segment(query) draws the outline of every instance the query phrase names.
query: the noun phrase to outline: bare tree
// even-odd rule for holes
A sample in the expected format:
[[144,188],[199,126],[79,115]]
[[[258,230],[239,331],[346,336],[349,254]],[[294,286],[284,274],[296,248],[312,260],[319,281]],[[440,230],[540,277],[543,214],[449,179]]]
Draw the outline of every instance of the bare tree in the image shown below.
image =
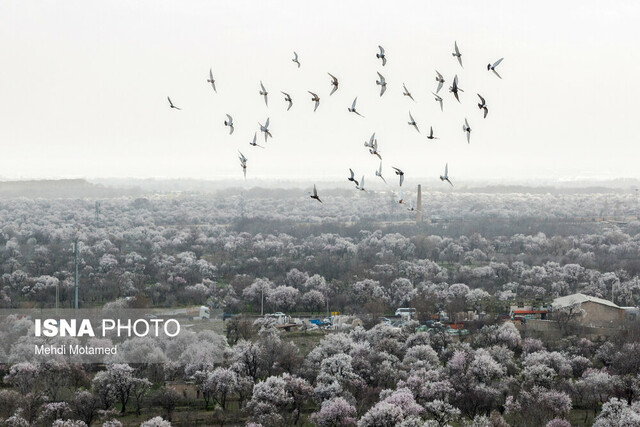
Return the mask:
[[574,328],[580,319],[583,318],[586,313],[581,307],[581,303],[577,302],[572,304],[558,308],[554,308],[552,315],[554,320],[556,321],[559,327],[563,332],[567,333]]

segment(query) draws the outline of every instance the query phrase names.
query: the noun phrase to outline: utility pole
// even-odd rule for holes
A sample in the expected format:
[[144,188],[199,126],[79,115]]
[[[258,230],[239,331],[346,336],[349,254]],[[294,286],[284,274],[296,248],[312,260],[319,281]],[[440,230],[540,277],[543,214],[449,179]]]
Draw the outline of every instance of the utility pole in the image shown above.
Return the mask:
[[95,204],[95,225],[98,226],[99,222],[100,207],[101,205],[99,201],[96,201]]
[[75,273],[74,280],[75,302],[74,307],[77,312],[78,306],[78,241],[77,236],[73,244],[74,260],[74,265]]
[[330,318],[329,314],[328,301],[328,294],[325,294],[326,311],[326,317],[329,318]]
[[265,315],[264,314],[263,308],[264,306],[264,288],[262,285],[261,290],[261,316]]
[[418,225],[423,222],[422,207],[422,195],[421,186],[419,183],[417,191],[417,204],[416,211],[417,209],[416,216],[416,224]]
[[240,209],[240,217],[244,219],[245,215],[245,202],[244,195],[242,192],[240,195],[239,207]]

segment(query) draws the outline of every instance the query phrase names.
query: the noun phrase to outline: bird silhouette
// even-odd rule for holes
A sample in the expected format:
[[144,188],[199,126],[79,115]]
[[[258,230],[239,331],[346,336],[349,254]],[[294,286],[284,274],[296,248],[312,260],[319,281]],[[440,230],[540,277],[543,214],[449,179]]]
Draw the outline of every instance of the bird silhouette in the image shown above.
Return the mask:
[[377,73],[379,77],[379,80],[376,80],[376,85],[382,86],[381,87],[380,92],[380,96],[381,96],[385,93],[387,84],[385,79],[378,71]]
[[332,79],[331,83],[333,87],[330,93],[330,96],[334,94],[337,90],[339,85],[338,79],[330,73],[328,73],[329,75]]
[[281,93],[285,95],[285,101],[289,103],[288,107],[287,108],[287,112],[292,106],[292,100],[291,96],[287,93],[281,91]]
[[477,94],[480,99],[480,101],[482,102],[478,103],[478,108],[485,111],[484,112],[483,118],[486,118],[488,113],[488,110],[485,99],[479,94]]
[[492,71],[495,75],[501,79],[503,79],[502,78],[495,68],[501,63],[504,58],[500,58],[500,59],[496,61],[492,66],[492,64],[488,64],[486,69]]
[[402,186],[404,179],[404,172],[398,168],[394,167],[392,167],[395,171],[396,175],[400,176],[399,177],[399,183],[400,187]]
[[261,95],[264,97],[265,104],[268,108],[268,92],[265,88],[262,82],[262,80],[260,83],[261,89],[259,93]]
[[215,85],[215,81],[213,77],[212,70],[210,67],[210,71],[209,80],[208,78],[207,82],[210,83],[214,91],[215,92],[217,93],[216,87]]
[[320,99],[317,94],[314,93],[310,91],[307,92],[312,95],[312,99],[311,100],[315,102],[314,111],[314,113],[317,109],[319,105]]
[[182,109],[174,105],[170,98],[171,97],[167,97],[170,107],[170,108],[180,110]]
[[440,178],[441,181],[446,181],[452,186],[453,186],[452,182],[449,180],[448,173],[448,162],[445,166],[445,170],[444,175],[441,175]]
[[439,92],[443,86],[445,80],[441,74],[436,69],[436,75],[437,73],[436,80],[438,82],[438,86],[436,92],[436,93],[440,93]]
[[469,144],[470,142],[470,138],[471,128],[468,123],[467,119],[465,117],[465,122],[462,127],[463,131],[466,133],[466,137]]
[[348,106],[348,111],[356,114],[362,117],[365,117],[357,111],[356,112],[356,107],[357,97],[356,97],[353,102],[351,107],[349,108]]
[[415,100],[412,95],[406,87],[406,86],[403,82],[403,95],[408,97],[415,102]]
[[313,192],[310,196],[311,198],[316,200],[321,203],[322,203],[322,201],[319,197],[317,191],[316,186],[314,183]]
[[352,169],[351,168],[349,169],[350,173],[350,177],[348,179],[349,181],[354,182],[357,187],[359,183],[356,179],[355,181],[354,174],[354,173]]
[[435,137],[433,132],[433,128],[434,127],[430,126],[430,132],[428,136],[427,135],[427,139],[432,139],[430,140],[436,139],[440,139],[436,137]]
[[229,127],[230,129],[229,135],[233,134],[234,130],[233,119],[229,114],[226,114],[228,120],[224,121],[224,125]]
[[451,54],[458,59],[458,61],[462,68],[463,66],[461,57],[462,55],[459,50],[457,43],[457,41],[455,41],[454,44],[455,52]]
[[379,45],[379,50],[380,52],[376,54],[376,57],[382,60],[382,65],[385,66],[387,61],[384,48],[383,47]]

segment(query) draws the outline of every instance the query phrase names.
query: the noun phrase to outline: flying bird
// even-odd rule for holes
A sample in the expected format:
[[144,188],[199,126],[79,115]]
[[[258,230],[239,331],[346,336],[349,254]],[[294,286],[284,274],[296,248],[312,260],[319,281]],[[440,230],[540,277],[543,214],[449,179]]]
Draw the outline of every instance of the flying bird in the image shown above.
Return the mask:
[[502,61],[505,58],[500,58],[500,59],[496,61],[493,65],[489,64],[487,66],[487,70],[493,71],[493,73],[501,79],[503,79],[502,78],[495,69]]
[[351,107],[349,108],[348,106],[348,111],[356,114],[362,117],[363,117],[357,110],[356,112],[356,107],[357,97],[356,97],[353,102]]
[[460,102],[458,94],[459,90],[460,92],[464,92],[465,91],[458,87],[458,79],[456,74],[454,78],[453,84],[449,89],[450,92],[454,94],[455,98]]
[[263,84],[261,80],[260,84],[261,88],[260,92],[260,95],[264,96],[265,104],[267,107],[268,105],[268,93]]
[[267,118],[264,127],[262,124],[258,123],[260,127],[260,131],[265,133],[264,134],[265,142],[267,142],[267,138],[272,136],[268,128],[269,126],[269,118]]
[[466,132],[466,135],[468,143],[470,143],[470,137],[471,129],[466,118],[465,117],[465,122],[463,126],[462,127],[463,131]]
[[356,189],[363,191],[365,191],[364,184],[365,177],[363,176],[362,176],[360,181],[358,185],[356,185]]
[[287,93],[281,91],[281,93],[285,95],[285,101],[289,103],[289,106],[287,108],[287,112],[292,106],[292,100],[291,96]]
[[349,169],[350,173],[350,177],[348,179],[349,181],[354,182],[357,187],[359,184],[357,180],[355,180],[354,175],[354,173],[352,169],[351,168]]
[[457,45],[457,41],[454,42],[455,51],[452,55],[457,58],[457,59],[460,64],[462,68],[463,66],[461,56],[462,56]]
[[312,95],[312,99],[311,100],[315,102],[314,112],[316,111],[319,105],[320,99],[317,94],[314,93],[310,91],[307,92]]
[[412,126],[420,133],[419,129],[416,122],[415,121],[410,112],[409,113],[410,121],[407,123]]
[[376,84],[381,86],[380,95],[381,96],[385,93],[386,89],[386,81],[384,77],[378,72],[377,71],[378,77],[379,75],[380,80],[376,80]]
[[378,151],[378,147],[377,140],[376,138],[373,142],[371,147],[369,151],[372,154],[378,156],[379,159],[382,160],[381,156]]
[[246,180],[246,176],[247,158],[239,151],[238,151],[239,155],[238,157],[240,161],[243,172],[244,177]]
[[295,63],[296,63],[298,68],[300,68],[300,64],[301,65],[298,58],[298,54],[294,51],[293,54],[294,52],[294,58],[291,60]]
[[333,87],[330,93],[330,96],[337,91],[339,84],[338,79],[330,73],[328,73],[329,75],[332,79],[331,83]]
[[438,95],[437,94],[432,92],[432,93],[435,97],[435,100],[440,103],[441,111],[443,111],[443,98]]
[[410,93],[406,87],[406,86],[403,82],[403,95],[408,97],[415,102],[414,98],[413,98],[411,93]]
[[234,130],[233,120],[231,116],[228,114],[226,114],[228,120],[224,121],[224,125],[229,127],[230,129],[230,135],[233,134]]
[[427,137],[427,139],[433,140],[434,139],[439,139],[439,138],[434,136],[433,131],[432,125],[430,128],[430,133]]
[[257,137],[257,132],[254,133],[253,141],[249,143],[251,146],[263,148],[265,147],[258,145],[256,141]]
[[436,75],[437,73],[436,80],[438,82],[438,86],[436,92],[436,93],[440,93],[439,92],[443,86],[443,84],[445,81],[445,80],[441,74],[436,69]]
[[364,146],[367,147],[373,148],[373,146],[375,139],[375,131],[370,138],[369,142],[365,141]]
[[386,179],[382,176],[382,163],[381,161],[379,167],[377,171],[375,171],[375,175],[379,177],[386,183]]
[[395,167],[391,167],[395,170],[395,174],[399,176],[399,180],[400,186],[402,186],[404,179],[404,172],[401,170]]
[[379,47],[380,52],[376,54],[376,57],[382,60],[382,65],[385,67],[387,59],[386,61],[385,51],[383,47],[379,45],[378,47]]
[[213,77],[212,70],[210,67],[210,72],[209,79],[206,81],[211,84],[214,91],[214,92],[218,93],[217,92],[215,84],[215,81]]
[[173,104],[170,98],[171,97],[167,97],[168,101],[170,105],[170,108],[180,110],[182,109],[178,107]]
[[484,98],[479,94],[477,94],[481,101],[482,102],[478,103],[478,108],[482,110],[484,110],[484,117],[485,119],[488,113],[488,109]]
[[322,203],[322,201],[319,197],[317,191],[316,186],[314,183],[313,193],[310,193],[310,197],[313,199],[317,200],[318,202]]
[[452,186],[453,186],[452,182],[449,180],[448,173],[448,162],[445,166],[445,170],[444,175],[441,175],[440,178],[441,181],[446,181]]

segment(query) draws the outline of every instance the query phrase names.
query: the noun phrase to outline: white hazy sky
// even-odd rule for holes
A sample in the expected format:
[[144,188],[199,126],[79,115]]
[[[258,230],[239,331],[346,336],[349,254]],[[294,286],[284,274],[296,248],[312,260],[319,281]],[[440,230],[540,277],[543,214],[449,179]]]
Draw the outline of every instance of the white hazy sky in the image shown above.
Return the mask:
[[[237,156],[238,148],[249,158],[248,178],[290,178],[302,180],[344,178],[349,166],[372,182],[379,162],[362,145],[375,130],[387,178],[392,178],[391,166],[401,167],[411,177],[437,178],[448,161],[451,175],[459,181],[583,177],[593,178],[640,177],[638,118],[640,96],[639,1],[533,1],[419,1],[113,1],[109,2],[8,0],[0,2],[0,179],[95,177],[147,177],[215,179],[242,176]],[[270,116],[273,136],[265,150],[248,146],[258,125]],[[445,75],[443,114],[429,92],[436,88],[434,68]],[[456,72],[464,91],[459,105],[446,90]],[[502,81],[486,70],[487,63],[502,57]],[[490,111],[486,120],[476,106],[478,91],[486,98]],[[381,71],[388,81],[388,92],[380,99],[376,71]],[[473,127],[471,145],[467,145],[461,126],[466,116]],[[452,54],[454,39],[459,42],[465,67],[461,69]],[[388,59],[386,68],[375,58],[378,43],[386,48]],[[237,126],[232,137],[224,126],[225,112],[232,115]],[[339,91],[330,97],[329,71],[340,79]],[[346,112],[355,95],[364,120]],[[307,89],[319,93],[322,103],[315,114]],[[261,79],[270,93],[268,109],[258,93]],[[280,90],[291,93],[295,106],[288,113]],[[211,66],[217,82],[217,94],[205,83]],[[423,132],[419,134],[407,124],[409,109]],[[425,137],[431,124],[441,139],[430,143]],[[402,82],[406,83],[417,102],[402,96]],[[301,69],[291,62],[294,49],[300,54]],[[183,111],[168,109],[167,94]]]

